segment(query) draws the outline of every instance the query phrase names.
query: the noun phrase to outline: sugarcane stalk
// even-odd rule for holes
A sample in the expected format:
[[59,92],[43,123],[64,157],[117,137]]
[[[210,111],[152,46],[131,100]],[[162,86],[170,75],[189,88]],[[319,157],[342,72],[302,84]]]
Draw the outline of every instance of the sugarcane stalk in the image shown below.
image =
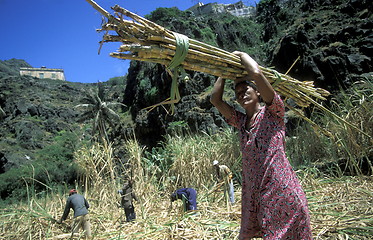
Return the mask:
[[96,1],[90,0],[86,0],[90,5],[103,15],[107,18],[109,19],[111,16],[110,14],[95,2]]

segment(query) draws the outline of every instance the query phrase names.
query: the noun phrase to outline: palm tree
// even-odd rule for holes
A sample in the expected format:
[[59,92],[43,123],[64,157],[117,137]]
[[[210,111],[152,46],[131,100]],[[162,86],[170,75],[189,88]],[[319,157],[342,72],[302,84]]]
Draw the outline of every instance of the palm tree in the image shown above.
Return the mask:
[[79,108],[84,111],[78,120],[78,122],[83,122],[87,120],[93,120],[92,136],[93,135],[98,132],[100,138],[105,140],[109,142],[108,136],[106,131],[107,123],[112,127],[114,127],[116,123],[120,122],[120,116],[111,108],[119,105],[124,106],[124,104],[116,102],[107,102],[103,101],[103,93],[102,89],[99,83],[98,93],[89,92],[82,100],[83,103],[75,106],[75,108]]

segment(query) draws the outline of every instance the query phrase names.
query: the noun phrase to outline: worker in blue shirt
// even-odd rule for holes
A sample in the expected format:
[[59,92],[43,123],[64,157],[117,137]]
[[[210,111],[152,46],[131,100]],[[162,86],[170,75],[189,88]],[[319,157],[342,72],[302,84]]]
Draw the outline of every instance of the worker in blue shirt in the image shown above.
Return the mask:
[[171,196],[171,200],[172,202],[178,199],[180,199],[183,201],[184,205],[184,211],[193,210],[197,210],[197,193],[195,189],[191,188],[180,188],[182,189],[177,189]]

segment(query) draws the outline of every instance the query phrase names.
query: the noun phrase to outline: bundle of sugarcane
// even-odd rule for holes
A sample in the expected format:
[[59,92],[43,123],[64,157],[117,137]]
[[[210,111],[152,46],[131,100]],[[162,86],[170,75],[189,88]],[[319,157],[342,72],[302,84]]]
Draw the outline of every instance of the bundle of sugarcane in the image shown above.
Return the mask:
[[[169,30],[129,11],[117,5],[111,8],[115,11],[115,15],[111,15],[92,0],[87,0],[94,8],[107,17],[108,21],[102,25],[102,31],[116,31],[116,35],[105,34],[101,43],[106,42],[121,42],[122,44],[117,52],[111,53],[111,56],[116,58],[143,61],[157,63],[167,66],[170,69],[180,66],[184,69],[207,73],[216,76],[231,79],[235,79],[247,75],[239,57],[234,54],[221,49],[187,37]],[[291,98],[301,107],[306,107],[316,99],[325,100],[325,97],[329,95],[329,92],[320,88],[315,88],[312,81],[299,81],[285,74],[282,74],[270,68],[260,67],[263,73],[278,93],[284,97]],[[130,18],[133,20],[125,20],[124,17]]]

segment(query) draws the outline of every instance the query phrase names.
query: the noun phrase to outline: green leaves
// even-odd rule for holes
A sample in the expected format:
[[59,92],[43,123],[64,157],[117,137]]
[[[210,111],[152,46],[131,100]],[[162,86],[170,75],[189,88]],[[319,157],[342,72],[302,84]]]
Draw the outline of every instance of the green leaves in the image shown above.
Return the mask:
[[82,104],[75,105],[75,108],[79,108],[83,110],[83,112],[78,120],[79,122],[83,122],[88,120],[92,120],[92,135],[98,133],[99,137],[109,142],[109,139],[107,133],[107,124],[113,127],[120,121],[120,117],[113,109],[114,107],[119,106],[125,106],[124,104],[116,102],[107,102],[103,101],[105,96],[102,87],[99,82],[98,87],[98,93],[91,92],[86,95],[82,100]]

